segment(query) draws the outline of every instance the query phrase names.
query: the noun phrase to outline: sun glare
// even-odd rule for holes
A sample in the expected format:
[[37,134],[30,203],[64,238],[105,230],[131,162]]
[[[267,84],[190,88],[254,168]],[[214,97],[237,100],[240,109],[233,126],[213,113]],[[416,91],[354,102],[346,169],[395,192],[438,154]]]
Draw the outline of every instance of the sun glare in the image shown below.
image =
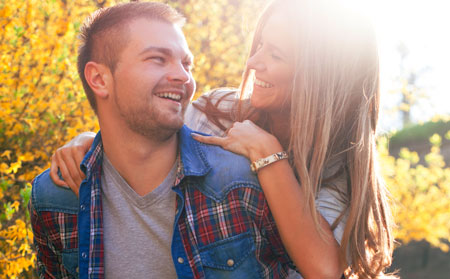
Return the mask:
[[[450,59],[450,38],[449,34],[450,20],[448,13],[450,9],[450,1],[440,0],[431,0],[427,1],[419,0],[343,0],[346,4],[370,17],[374,24],[377,34],[381,68],[382,101],[384,106],[394,106],[388,102],[393,102],[388,92],[395,90],[396,84],[400,77],[404,77],[411,73],[416,73],[415,85],[423,90],[428,97],[420,101],[412,110],[412,116],[414,121],[425,121],[437,114],[450,114],[450,86],[448,82]],[[386,119],[392,116],[386,116],[382,123],[386,131],[398,125],[398,119]],[[399,49],[400,44],[405,45],[408,55],[401,61]]]

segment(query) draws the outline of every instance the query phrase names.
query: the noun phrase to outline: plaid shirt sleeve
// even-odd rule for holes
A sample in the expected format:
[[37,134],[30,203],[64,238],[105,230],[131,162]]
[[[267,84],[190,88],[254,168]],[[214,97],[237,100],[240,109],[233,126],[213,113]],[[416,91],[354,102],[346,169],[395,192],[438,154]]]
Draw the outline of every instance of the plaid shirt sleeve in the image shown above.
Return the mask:
[[293,262],[289,256],[283,244],[280,236],[274,219],[270,211],[267,201],[265,201],[264,210],[262,221],[262,227],[266,234],[267,239],[273,252],[277,257],[279,262],[283,264],[287,264],[290,268],[295,270],[298,272]]
[[34,235],[34,246],[36,253],[36,262],[37,272],[40,279],[66,279],[73,278],[65,269],[62,263],[60,255],[58,255],[57,250],[54,243],[50,240],[50,236],[47,232],[46,226],[44,221],[39,214],[34,208],[30,200],[30,202],[28,206],[29,208],[32,227]]

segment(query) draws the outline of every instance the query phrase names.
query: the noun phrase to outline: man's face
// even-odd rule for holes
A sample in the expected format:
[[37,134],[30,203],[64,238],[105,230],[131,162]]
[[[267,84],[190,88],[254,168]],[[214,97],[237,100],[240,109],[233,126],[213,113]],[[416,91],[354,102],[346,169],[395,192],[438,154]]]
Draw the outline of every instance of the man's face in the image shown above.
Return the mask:
[[177,26],[156,20],[138,19],[129,24],[128,30],[129,34],[127,46],[120,54],[114,75],[114,88],[113,95],[115,108],[131,130],[144,136],[163,139],[173,134],[182,127],[184,120],[184,112],[195,90],[195,83],[190,70],[192,63],[192,57],[181,29]]

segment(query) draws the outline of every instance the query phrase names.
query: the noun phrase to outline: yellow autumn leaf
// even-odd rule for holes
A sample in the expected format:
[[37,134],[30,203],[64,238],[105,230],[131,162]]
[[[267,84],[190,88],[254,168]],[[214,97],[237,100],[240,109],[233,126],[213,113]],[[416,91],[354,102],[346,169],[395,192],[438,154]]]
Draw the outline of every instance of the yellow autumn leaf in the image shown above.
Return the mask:
[[1,163],[0,166],[0,173],[9,173],[9,166],[5,163]]
[[10,160],[10,158],[11,150],[5,150],[1,155],[1,157],[7,157],[8,160]]
[[8,170],[8,173],[15,173],[13,174],[17,173],[17,171],[21,168],[22,164],[22,162],[20,161],[16,162],[15,162],[11,164]]
[[[11,208],[13,208],[17,211],[19,209],[20,203],[18,201],[14,201],[12,205],[11,203]],[[23,224],[23,221],[22,222]]]

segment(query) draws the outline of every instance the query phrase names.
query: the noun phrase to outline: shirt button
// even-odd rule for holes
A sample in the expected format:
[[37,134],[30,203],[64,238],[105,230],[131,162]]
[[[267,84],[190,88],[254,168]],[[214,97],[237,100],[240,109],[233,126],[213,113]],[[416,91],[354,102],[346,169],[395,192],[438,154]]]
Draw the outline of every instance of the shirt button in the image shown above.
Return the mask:
[[83,251],[81,255],[83,259],[86,259],[87,258],[87,254],[84,252]]
[[232,259],[228,259],[227,261],[227,265],[231,267],[232,266],[234,265],[234,260]]
[[184,263],[184,259],[181,257],[180,257],[176,260],[178,260],[178,263],[183,264]]
[[80,208],[83,212],[85,210],[85,206],[83,203],[80,207]]

